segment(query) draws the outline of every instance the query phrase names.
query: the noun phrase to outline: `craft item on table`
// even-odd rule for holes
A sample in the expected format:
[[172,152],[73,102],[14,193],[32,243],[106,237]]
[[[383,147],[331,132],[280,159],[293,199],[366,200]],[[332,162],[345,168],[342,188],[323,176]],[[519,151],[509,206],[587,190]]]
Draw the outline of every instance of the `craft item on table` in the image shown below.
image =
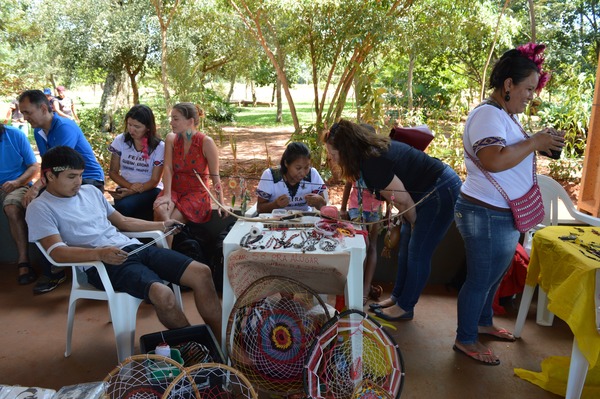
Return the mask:
[[336,240],[329,238],[324,238],[320,240],[319,244],[319,248],[324,251],[327,252],[331,252],[336,250],[338,244]]
[[227,328],[226,341],[232,366],[243,373],[253,385],[263,391],[287,396],[302,392],[304,362],[311,344],[323,324],[330,316],[328,308],[319,296],[307,286],[295,280],[277,276],[268,276],[255,281],[239,296],[231,311]]
[[250,229],[250,236],[254,238],[262,234],[264,230],[264,224],[260,222],[257,222],[253,224]]
[[162,399],[164,393],[176,376],[184,372],[183,365],[172,359],[152,354],[135,355],[126,359],[118,365],[107,376],[104,380],[104,398],[109,399]]
[[320,233],[326,236],[330,237],[336,235],[340,235],[353,237],[355,234],[355,230],[351,223],[342,221],[319,220],[315,224],[315,229]]
[[322,207],[321,206],[320,213],[321,217],[325,218],[334,219],[339,219],[339,212],[338,208],[334,206],[327,205]]
[[258,395],[247,378],[239,371],[231,367],[224,364],[214,363],[205,363],[186,368],[185,373],[178,376],[170,385],[165,392],[163,398],[166,399],[188,399],[192,398],[213,399],[258,399]]
[[[305,363],[304,376],[305,396],[317,399],[348,399],[356,397],[389,397],[396,399],[400,396],[405,376],[403,359],[399,349],[393,338],[384,331],[380,324],[361,311],[349,309],[336,315],[323,326],[313,343]],[[373,389],[380,395],[372,396],[366,393],[356,396],[365,380],[371,381]]]
[[264,235],[260,234],[256,236],[252,236],[250,232],[248,233],[247,233],[241,238],[240,242],[240,246],[245,248],[252,249],[264,249],[264,245],[260,245],[259,243],[262,239]]

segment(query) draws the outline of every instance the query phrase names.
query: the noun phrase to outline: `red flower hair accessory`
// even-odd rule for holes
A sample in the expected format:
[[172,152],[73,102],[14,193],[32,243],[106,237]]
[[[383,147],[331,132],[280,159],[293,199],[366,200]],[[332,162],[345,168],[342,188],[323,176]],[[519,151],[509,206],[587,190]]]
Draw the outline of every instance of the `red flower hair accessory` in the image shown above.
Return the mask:
[[538,84],[535,91],[539,94],[539,93],[547,83],[550,79],[550,73],[542,70],[542,65],[545,59],[542,54],[546,47],[544,44],[538,44],[531,42],[517,47],[517,49],[524,57],[528,58],[535,63],[539,70],[540,74]]

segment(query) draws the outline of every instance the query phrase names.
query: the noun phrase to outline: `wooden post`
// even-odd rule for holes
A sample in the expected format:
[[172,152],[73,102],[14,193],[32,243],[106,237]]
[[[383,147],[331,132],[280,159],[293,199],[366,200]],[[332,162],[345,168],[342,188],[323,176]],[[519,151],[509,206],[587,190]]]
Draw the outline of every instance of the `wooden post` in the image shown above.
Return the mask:
[[586,212],[596,217],[600,217],[600,175],[599,171],[600,167],[600,63],[599,61],[597,72],[589,128],[586,145],[578,206],[579,210]]

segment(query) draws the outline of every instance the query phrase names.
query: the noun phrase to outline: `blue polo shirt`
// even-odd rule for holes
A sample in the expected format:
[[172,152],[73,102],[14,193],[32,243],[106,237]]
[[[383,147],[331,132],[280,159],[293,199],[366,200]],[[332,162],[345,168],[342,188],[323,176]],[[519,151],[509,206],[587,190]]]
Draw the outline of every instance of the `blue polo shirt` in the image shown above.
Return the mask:
[[0,185],[8,181],[14,180],[18,178],[25,172],[28,167],[37,162],[35,155],[27,138],[21,130],[14,127],[5,125],[5,133],[0,136]]
[[44,155],[48,149],[58,146],[67,146],[73,148],[82,155],[85,161],[85,168],[83,174],[83,179],[92,179],[104,182],[104,173],[96,158],[91,146],[85,137],[79,126],[72,120],[67,118],[61,117],[54,113],[50,129],[47,134],[40,128],[34,129],[34,135],[40,155]]

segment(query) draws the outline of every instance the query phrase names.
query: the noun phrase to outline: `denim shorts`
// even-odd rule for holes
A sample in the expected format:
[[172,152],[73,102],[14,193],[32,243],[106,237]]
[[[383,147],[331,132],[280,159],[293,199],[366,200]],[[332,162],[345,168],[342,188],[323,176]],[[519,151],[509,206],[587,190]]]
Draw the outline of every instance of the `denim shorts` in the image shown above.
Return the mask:
[[[364,209],[362,213],[363,221],[366,222],[375,222],[380,220],[380,217],[379,212],[373,211],[364,211]],[[351,221],[353,221],[359,219],[359,209],[357,208],[352,208],[348,209],[348,216]]]
[[[158,282],[162,283],[166,281],[179,285],[182,275],[193,260],[185,255],[169,249],[151,246],[127,258],[125,262],[120,265],[105,264],[108,275],[115,291],[124,292],[141,299],[148,299],[148,295],[151,284]],[[91,268],[86,271],[90,283],[99,289],[104,289],[96,269]],[[139,244],[125,247],[123,251],[130,252],[139,247]]]

